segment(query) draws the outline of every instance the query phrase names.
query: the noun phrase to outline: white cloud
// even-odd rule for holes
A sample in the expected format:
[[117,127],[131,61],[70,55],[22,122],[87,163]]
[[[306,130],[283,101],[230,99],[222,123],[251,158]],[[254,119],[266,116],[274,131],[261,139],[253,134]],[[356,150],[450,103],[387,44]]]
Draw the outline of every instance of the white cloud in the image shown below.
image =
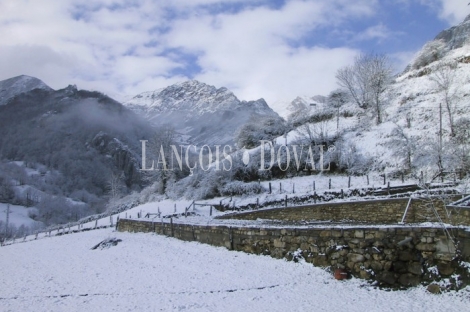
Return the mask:
[[167,34],[168,45],[180,48],[193,53],[199,53],[199,65],[205,70],[195,78],[214,84],[226,86],[235,91],[242,99],[253,99],[264,97],[270,103],[283,99],[291,99],[300,94],[325,94],[335,87],[334,74],[338,68],[347,64],[353,59],[356,51],[346,48],[331,49],[315,47],[297,47],[291,44],[314,32],[317,28],[332,24],[339,24],[346,18],[371,15],[374,7],[372,2],[358,2],[349,4],[344,1],[317,1],[313,2],[293,1],[278,10],[262,7],[245,11],[235,15],[221,14],[215,17],[208,15],[198,18],[194,17],[189,19],[176,22],[171,32]]
[[403,52],[399,52],[391,54],[390,57],[394,70],[395,68],[395,73],[398,73],[404,70],[414,59],[416,57],[417,51],[401,51]]
[[447,20],[453,25],[457,24],[463,21],[466,16],[470,13],[469,7],[467,1],[457,0],[441,0],[442,6],[442,11],[440,15]]
[[[349,20],[355,20],[373,16],[379,4],[377,0],[313,0],[309,1],[291,0],[276,8],[267,0],[250,1],[246,0],[197,0],[193,1],[173,0],[152,1],[110,0],[91,1],[81,0],[45,0],[41,1],[13,0],[2,0],[0,7],[0,80],[22,74],[36,76],[55,88],[62,88],[69,84],[77,84],[79,88],[99,90],[114,96],[136,93],[155,89],[186,79],[183,68],[198,65],[202,70],[194,76],[206,83],[231,88],[240,98],[249,100],[265,97],[271,104],[280,99],[291,99],[300,94],[325,94],[335,87],[334,72],[340,67],[349,63],[357,52],[346,47],[328,48],[305,42],[306,38],[314,36],[317,31],[338,27]],[[371,29],[368,36],[379,37],[386,34],[386,29]],[[225,10],[227,4],[234,5],[235,9]]]
[[64,53],[58,53],[47,46],[39,45],[17,45],[13,46],[0,46],[0,69],[1,75],[0,80],[24,74],[37,77],[47,77],[48,84],[65,87],[70,82],[63,79],[68,76],[70,69],[75,68],[79,65],[79,60],[72,55],[68,55]]
[[463,21],[466,16],[470,14],[470,6],[468,6],[469,1],[459,0],[419,0],[424,4],[428,5],[434,9],[438,12],[440,18],[446,21],[451,25],[455,25]]
[[368,27],[368,28],[354,36],[353,37],[353,41],[364,41],[371,40],[382,41],[398,34],[389,30],[388,27],[381,23],[380,24]]

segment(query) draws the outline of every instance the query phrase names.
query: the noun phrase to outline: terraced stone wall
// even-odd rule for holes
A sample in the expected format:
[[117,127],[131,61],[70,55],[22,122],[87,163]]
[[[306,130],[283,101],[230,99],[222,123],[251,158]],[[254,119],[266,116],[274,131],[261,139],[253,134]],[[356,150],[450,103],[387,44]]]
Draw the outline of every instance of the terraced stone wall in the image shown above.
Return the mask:
[[340,268],[360,278],[375,280],[380,284],[391,286],[413,286],[423,282],[427,283],[442,277],[450,276],[462,269],[459,260],[470,261],[470,233],[463,228],[453,227],[447,229],[432,227],[388,226],[365,226],[305,228],[288,227],[284,228],[263,227],[263,228],[191,225],[171,222],[153,222],[143,219],[121,219],[118,223],[118,230],[132,232],[150,232],[168,236],[187,241],[195,241],[212,245],[249,253],[267,255],[277,258],[297,259],[301,257],[306,261],[320,267]]
[[[292,222],[305,221],[323,221],[346,222],[377,224],[397,224],[402,221],[409,199],[393,199],[345,202],[339,203],[328,203],[282,208],[268,209],[225,215],[218,218],[223,219],[254,220],[259,219],[288,221]],[[448,224],[457,225],[470,225],[470,208],[449,207],[445,208],[444,204],[438,200],[432,200],[412,199],[403,223],[440,222],[432,207],[434,207],[442,221]]]

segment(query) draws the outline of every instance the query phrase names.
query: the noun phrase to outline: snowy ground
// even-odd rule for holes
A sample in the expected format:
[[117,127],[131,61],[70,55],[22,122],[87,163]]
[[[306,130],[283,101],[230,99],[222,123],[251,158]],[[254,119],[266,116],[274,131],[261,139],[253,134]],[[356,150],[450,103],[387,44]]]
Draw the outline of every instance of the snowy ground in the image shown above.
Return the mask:
[[[40,222],[35,221],[29,217],[28,213],[34,211],[38,210],[35,208],[29,208],[22,206],[14,205],[10,205],[10,213],[9,220],[10,224],[17,226],[23,225],[30,226],[36,223],[41,224]],[[0,203],[0,220],[4,222],[6,221],[7,204]]]
[[[221,197],[205,200],[200,200],[196,201],[199,205],[193,209],[192,204],[193,200],[178,200],[164,199],[139,205],[121,213],[113,215],[113,225],[117,218],[137,218],[139,213],[143,219],[149,213],[151,214],[147,220],[155,218],[156,222],[161,220],[155,215],[160,212],[160,216],[165,216],[184,213],[187,206],[192,208],[188,211],[196,213],[198,217],[181,218],[179,222],[198,224],[224,224],[228,222],[235,223],[241,223],[237,221],[216,220],[212,217],[227,213],[233,213],[233,211],[221,212],[214,209],[210,218],[210,204],[218,204],[221,202],[226,205],[238,207],[250,204],[254,205],[258,202],[262,205],[267,202],[280,201],[279,207],[266,206],[264,209],[284,207],[284,199],[287,194],[289,200],[292,198],[305,196],[313,194],[313,181],[315,181],[316,189],[316,193],[320,195],[327,191],[340,192],[343,187],[346,194],[348,190],[348,176],[333,175],[329,176],[323,175],[312,175],[271,181],[272,187],[272,194],[265,193],[241,196],[225,197]],[[371,175],[369,181],[370,183],[368,187],[366,177],[351,177],[351,189],[355,188],[380,187],[387,188],[383,184],[383,177],[376,175]],[[416,181],[406,180],[403,184],[400,179],[391,180],[390,186],[395,186],[412,184]],[[362,197],[351,197],[342,199],[335,199],[331,202],[340,202],[349,201],[366,200],[366,198]],[[95,222],[97,226],[109,226],[111,223],[109,216]],[[96,225],[94,220],[83,225],[83,228],[92,228]],[[243,221],[244,225],[261,225],[255,221],[253,222]],[[267,189],[270,183],[262,180],[261,184]],[[328,185],[331,178],[332,190],[328,189]],[[379,198],[380,197],[368,196],[367,200]],[[279,192],[279,184],[282,183],[282,192]],[[203,206],[200,204],[208,204],[208,206]],[[295,188],[295,193],[291,192]],[[287,205],[291,205],[290,201]]]
[[[249,205],[254,205],[258,202],[262,205],[267,202],[271,202],[278,201],[283,203],[286,194],[289,200],[292,198],[313,195],[313,184],[315,181],[315,191],[319,196],[327,192],[340,192],[342,188],[346,194],[349,189],[372,188],[385,188],[388,186],[383,184],[383,178],[376,174],[369,175],[369,185],[367,185],[367,176],[351,177],[351,187],[348,189],[348,177],[340,175],[325,175],[319,174],[314,175],[272,180],[273,181],[260,181],[261,185],[267,190],[263,193],[243,196],[221,197],[205,200],[198,200],[197,203],[202,204],[218,204],[221,202],[226,205],[238,207]],[[191,206],[192,200],[172,200],[166,199],[156,202],[150,202],[133,208],[119,214],[120,217],[130,216],[134,219],[141,211],[143,217],[148,213],[156,213],[160,212],[162,216],[177,213],[183,213],[187,207]],[[403,185],[416,184],[417,181],[409,179],[402,183],[401,179],[387,179],[391,187]],[[197,206],[195,212],[200,215],[209,216],[210,210],[210,206]],[[338,199],[333,201],[364,200],[364,198],[358,197],[350,197],[352,198]],[[109,220],[98,221],[98,225],[109,225]],[[222,214],[213,209],[213,216]],[[271,182],[272,194],[267,193]],[[329,189],[329,182],[331,178],[331,189]],[[291,201],[287,203],[291,206]]]
[[[356,279],[343,282],[335,281],[330,274],[309,264],[288,262],[264,256],[256,256],[196,243],[191,243],[152,234],[136,234],[112,232],[112,228],[56,237],[40,239],[36,241],[0,247],[0,311],[215,311],[420,311],[467,311],[470,306],[470,290],[439,295],[431,295],[422,287],[404,291],[387,291],[375,289]],[[123,239],[118,245],[107,249],[90,250],[94,245],[109,237]]]

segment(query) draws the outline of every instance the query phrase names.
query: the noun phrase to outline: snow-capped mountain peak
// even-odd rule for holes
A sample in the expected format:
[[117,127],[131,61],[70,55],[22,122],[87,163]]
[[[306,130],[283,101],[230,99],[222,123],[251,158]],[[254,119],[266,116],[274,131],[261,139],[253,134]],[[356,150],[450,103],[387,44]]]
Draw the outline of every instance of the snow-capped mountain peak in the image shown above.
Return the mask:
[[165,88],[139,94],[135,96],[124,104],[132,108],[144,108],[156,112],[188,110],[200,114],[211,112],[222,109],[228,109],[240,103],[236,96],[225,87],[217,88],[195,80],[190,80],[169,86]]
[[16,96],[16,95],[30,91],[34,89],[53,90],[42,81],[34,77],[23,75],[19,76],[0,81],[0,105],[4,105],[7,104],[8,100]]
[[223,144],[233,142],[234,132],[251,118],[264,116],[280,118],[268,105],[264,99],[253,101],[240,101],[231,91],[224,87],[219,88],[194,80],[184,81],[159,90],[141,93],[125,103],[129,108],[151,121],[154,126],[169,125],[182,134],[186,134],[190,142],[198,142]]

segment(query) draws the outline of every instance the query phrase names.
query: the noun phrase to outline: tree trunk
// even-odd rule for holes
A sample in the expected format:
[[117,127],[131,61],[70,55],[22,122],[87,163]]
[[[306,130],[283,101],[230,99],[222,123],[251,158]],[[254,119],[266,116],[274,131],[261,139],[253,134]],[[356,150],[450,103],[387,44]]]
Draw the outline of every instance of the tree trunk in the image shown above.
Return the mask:
[[376,103],[377,117],[377,125],[381,124],[382,122],[381,114],[380,101],[377,97],[376,99]]

